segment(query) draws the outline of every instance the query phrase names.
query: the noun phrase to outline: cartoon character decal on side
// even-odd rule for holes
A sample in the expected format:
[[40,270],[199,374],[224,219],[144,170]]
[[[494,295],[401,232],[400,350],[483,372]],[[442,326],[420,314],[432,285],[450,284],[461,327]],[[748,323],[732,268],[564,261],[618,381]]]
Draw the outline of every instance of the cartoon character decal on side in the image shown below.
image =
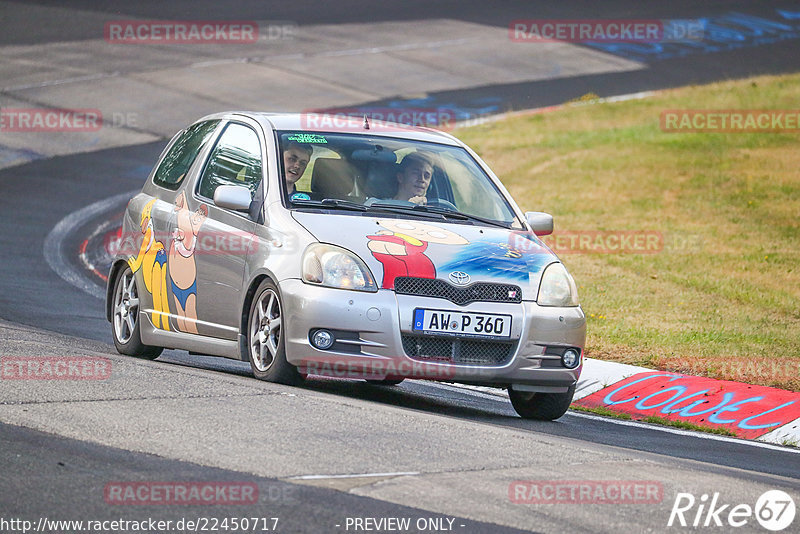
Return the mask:
[[175,200],[176,225],[169,251],[168,267],[173,295],[177,313],[176,320],[178,330],[189,333],[197,334],[197,273],[194,255],[197,243],[197,236],[208,215],[208,207],[203,203],[193,212],[188,209],[185,195],[182,191]]
[[144,236],[136,259],[128,259],[128,263],[134,274],[141,268],[145,288],[153,296],[153,309],[151,316],[154,326],[169,331],[169,310],[166,279],[167,271],[166,267],[167,257],[163,243],[156,240],[152,219],[152,209],[156,199],[153,199],[146,204],[142,210],[140,223],[141,231]]
[[366,236],[369,240],[368,247],[372,254],[384,267],[383,279],[381,287],[385,289],[394,289],[395,278],[405,276],[435,279],[437,274],[434,264],[424,253],[430,243],[457,245],[463,245],[468,244],[468,240],[450,230],[416,221],[385,219],[377,222],[387,230],[380,230],[374,235]]

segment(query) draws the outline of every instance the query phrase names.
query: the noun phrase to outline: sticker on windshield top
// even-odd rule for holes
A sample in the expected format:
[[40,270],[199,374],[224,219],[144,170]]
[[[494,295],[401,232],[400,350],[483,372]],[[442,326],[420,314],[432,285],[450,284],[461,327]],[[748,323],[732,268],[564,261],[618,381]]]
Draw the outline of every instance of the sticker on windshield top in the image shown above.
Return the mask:
[[301,133],[299,134],[293,134],[287,137],[287,141],[294,141],[300,143],[308,143],[327,144],[327,140],[323,135]]
[[304,200],[309,200],[311,199],[309,195],[305,193],[301,193],[299,192],[291,195],[290,199],[291,201]]

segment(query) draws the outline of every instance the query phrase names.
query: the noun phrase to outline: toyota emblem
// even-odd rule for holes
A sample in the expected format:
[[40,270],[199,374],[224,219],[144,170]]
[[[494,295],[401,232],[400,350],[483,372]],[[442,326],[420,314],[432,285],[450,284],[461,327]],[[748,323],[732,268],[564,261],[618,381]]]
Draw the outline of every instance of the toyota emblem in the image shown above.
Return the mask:
[[449,274],[450,281],[457,285],[464,285],[468,284],[470,280],[470,276],[466,273],[461,271],[454,271]]

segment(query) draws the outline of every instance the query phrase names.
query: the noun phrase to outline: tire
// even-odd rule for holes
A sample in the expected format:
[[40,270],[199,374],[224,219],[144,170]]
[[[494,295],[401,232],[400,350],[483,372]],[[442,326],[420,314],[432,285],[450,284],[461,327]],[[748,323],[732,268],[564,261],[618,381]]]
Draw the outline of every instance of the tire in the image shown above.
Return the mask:
[[366,380],[366,382],[372,385],[381,386],[394,386],[398,385],[403,382],[406,378],[387,378],[382,380]]
[[115,277],[112,310],[112,335],[116,349],[121,354],[152,360],[157,358],[163,351],[162,347],[149,346],[142,343],[140,333],[139,306],[139,295],[136,279],[130,267],[126,265],[124,269]]
[[561,393],[539,393],[520,391],[509,389],[509,398],[515,410],[519,416],[525,419],[544,420],[550,421],[558,419],[566,413],[572,401],[575,390],[575,385],[571,385],[567,392]]
[[271,280],[266,279],[258,287],[251,302],[248,314],[246,338],[247,342],[247,359],[250,363],[253,374],[257,379],[272,382],[290,385],[296,385],[302,383],[303,377],[296,368],[286,360],[283,307],[278,288]]

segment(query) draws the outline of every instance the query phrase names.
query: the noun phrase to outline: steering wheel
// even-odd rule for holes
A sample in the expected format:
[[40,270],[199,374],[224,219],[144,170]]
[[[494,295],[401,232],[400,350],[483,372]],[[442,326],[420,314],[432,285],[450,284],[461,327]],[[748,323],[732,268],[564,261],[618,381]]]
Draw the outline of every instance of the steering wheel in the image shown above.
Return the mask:
[[447,200],[439,198],[429,201],[428,204],[429,206],[443,208],[448,209],[454,211],[458,211],[455,205]]

